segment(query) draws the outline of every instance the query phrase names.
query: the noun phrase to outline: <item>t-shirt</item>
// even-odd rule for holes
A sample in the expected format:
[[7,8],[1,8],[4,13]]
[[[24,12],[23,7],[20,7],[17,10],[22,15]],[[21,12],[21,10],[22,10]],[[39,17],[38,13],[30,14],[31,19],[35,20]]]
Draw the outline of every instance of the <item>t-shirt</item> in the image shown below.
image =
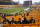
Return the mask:
[[16,24],[16,22],[17,21],[13,20],[12,19],[11,24]]
[[3,24],[0,24],[0,27],[3,27]]
[[17,21],[17,24],[21,24],[21,21]]
[[34,19],[30,19],[30,23],[35,23],[35,20]]

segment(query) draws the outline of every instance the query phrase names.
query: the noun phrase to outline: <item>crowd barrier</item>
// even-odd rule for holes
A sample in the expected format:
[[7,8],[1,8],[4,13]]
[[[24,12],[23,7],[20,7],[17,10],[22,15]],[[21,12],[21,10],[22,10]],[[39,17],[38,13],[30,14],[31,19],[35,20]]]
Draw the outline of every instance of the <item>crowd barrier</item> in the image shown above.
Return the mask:
[[40,27],[40,24],[3,24],[3,27]]

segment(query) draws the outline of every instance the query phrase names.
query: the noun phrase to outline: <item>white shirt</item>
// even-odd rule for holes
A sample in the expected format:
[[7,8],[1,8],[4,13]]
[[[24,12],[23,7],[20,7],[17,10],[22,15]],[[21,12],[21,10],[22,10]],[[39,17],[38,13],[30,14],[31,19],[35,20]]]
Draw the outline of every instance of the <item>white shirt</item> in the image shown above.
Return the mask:
[[0,27],[4,26],[2,25],[4,24],[0,24]]

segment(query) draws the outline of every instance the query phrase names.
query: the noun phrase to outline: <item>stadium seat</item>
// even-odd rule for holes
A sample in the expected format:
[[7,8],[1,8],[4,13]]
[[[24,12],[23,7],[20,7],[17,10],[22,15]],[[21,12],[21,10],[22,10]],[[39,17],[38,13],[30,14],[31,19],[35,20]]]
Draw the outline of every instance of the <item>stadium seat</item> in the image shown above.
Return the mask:
[[40,26],[39,25],[39,27],[40,27]]
[[0,18],[2,18],[1,16]]
[[3,24],[3,27],[9,27],[9,24]]
[[30,26],[33,27],[39,27],[37,26]]
[[16,24],[10,24],[9,27],[16,27]]
[[22,26],[25,27],[31,27],[29,26]]
[[17,24],[16,27],[22,27],[24,25],[20,24]]
[[18,27],[23,27],[21,26],[15,26]]
[[10,26],[8,27],[12,27],[14,26]]

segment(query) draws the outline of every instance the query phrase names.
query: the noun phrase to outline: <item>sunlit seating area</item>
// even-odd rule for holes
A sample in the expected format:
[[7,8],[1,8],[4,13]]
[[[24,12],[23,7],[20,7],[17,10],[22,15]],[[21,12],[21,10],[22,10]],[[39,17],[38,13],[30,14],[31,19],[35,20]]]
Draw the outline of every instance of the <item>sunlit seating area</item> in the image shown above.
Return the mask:
[[[14,16],[6,16],[6,19],[9,19],[11,22],[12,18],[13,17],[14,19],[14,20],[18,21],[20,17],[22,19],[20,21],[24,20],[24,18],[25,16],[27,20],[30,20],[32,16],[35,21],[35,23],[23,24],[3,24],[3,27],[40,27],[40,8],[35,8],[37,9],[34,8],[33,10],[26,12],[16,16],[14,14]],[[1,17],[0,16],[1,22],[1,24],[4,19]],[[28,15],[26,14],[29,13]],[[24,14],[25,14],[25,15],[24,16]],[[1,20],[1,18],[2,18],[2,19]]]

